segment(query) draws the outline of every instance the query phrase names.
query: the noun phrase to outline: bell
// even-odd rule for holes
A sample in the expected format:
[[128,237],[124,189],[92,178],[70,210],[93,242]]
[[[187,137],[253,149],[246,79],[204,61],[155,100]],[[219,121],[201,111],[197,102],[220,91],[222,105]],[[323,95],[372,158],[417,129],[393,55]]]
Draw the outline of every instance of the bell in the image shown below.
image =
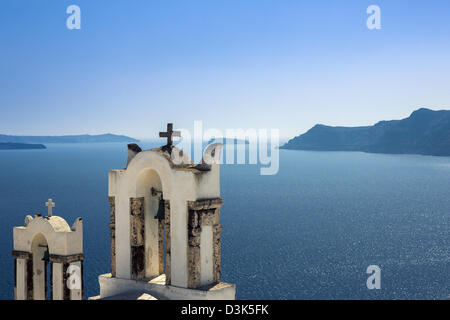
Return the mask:
[[44,253],[44,255],[42,259],[42,261],[48,262],[50,257],[49,252],[47,249]]
[[160,221],[165,219],[165,201],[162,199],[160,199],[157,214],[155,217],[155,219],[161,220]]

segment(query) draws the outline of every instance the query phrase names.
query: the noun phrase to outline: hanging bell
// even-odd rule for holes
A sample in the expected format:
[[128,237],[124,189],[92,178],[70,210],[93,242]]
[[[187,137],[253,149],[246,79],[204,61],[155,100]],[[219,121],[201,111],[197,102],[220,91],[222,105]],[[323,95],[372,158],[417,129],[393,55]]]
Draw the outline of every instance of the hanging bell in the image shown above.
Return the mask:
[[162,199],[160,199],[157,214],[155,217],[155,219],[161,220],[160,221],[165,219],[165,201]]
[[44,253],[44,255],[42,259],[42,261],[48,262],[50,258],[49,252],[47,249]]

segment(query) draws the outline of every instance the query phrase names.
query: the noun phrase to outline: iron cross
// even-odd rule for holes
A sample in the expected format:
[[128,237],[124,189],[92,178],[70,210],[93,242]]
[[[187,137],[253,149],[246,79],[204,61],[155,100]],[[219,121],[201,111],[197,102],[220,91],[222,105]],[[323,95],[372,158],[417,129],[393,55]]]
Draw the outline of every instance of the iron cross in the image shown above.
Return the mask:
[[181,137],[181,132],[179,131],[173,131],[173,125],[172,123],[168,123],[167,126],[167,132],[160,132],[159,135],[161,137],[167,138],[167,146],[172,146],[173,142],[172,138],[175,137]]

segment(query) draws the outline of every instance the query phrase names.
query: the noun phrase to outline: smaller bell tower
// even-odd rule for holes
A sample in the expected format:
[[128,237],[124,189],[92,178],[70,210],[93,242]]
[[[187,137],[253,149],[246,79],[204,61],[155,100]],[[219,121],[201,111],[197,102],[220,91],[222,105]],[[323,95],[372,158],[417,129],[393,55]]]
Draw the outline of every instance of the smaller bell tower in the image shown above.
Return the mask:
[[[15,277],[14,300],[83,300],[83,227],[81,218],[77,218],[71,228],[63,218],[52,215],[52,210],[55,204],[50,198],[47,204],[49,214],[45,217],[39,214],[32,216],[28,215],[25,219],[25,225],[13,229],[14,248],[12,254],[15,260]],[[46,286],[50,277],[50,287]]]

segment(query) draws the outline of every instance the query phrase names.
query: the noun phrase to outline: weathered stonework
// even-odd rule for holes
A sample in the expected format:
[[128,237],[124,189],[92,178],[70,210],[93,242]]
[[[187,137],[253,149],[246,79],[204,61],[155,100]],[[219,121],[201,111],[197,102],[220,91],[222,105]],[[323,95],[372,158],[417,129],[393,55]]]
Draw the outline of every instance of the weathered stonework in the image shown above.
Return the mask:
[[211,199],[203,199],[195,201],[188,201],[188,205],[189,209],[196,210],[204,210],[220,208],[222,206],[223,200],[220,198],[215,198]]
[[116,236],[115,231],[116,227],[115,222],[115,197],[109,197],[108,202],[109,200],[110,208],[110,222],[109,226],[110,230],[110,257],[111,271],[112,277],[116,277]]
[[[221,279],[221,235],[222,227],[219,223],[213,227],[213,259],[214,267],[213,265],[214,275],[214,281],[218,283]],[[219,211],[221,210],[220,209],[216,209]]]
[[[200,286],[200,250],[200,240],[201,228],[198,224],[196,225],[192,225],[188,224],[188,284],[188,288],[196,288]],[[194,221],[198,222],[198,220],[193,217],[197,212],[189,210],[189,222]]]
[[144,197],[139,198],[130,198],[130,234],[131,256],[131,278],[136,280],[145,278],[145,226],[144,201]]
[[164,272],[164,254],[165,256],[164,247],[164,229],[165,221],[158,221],[158,240],[159,260],[159,274],[163,274]]
[[32,259],[32,254],[28,252],[23,251],[13,250],[12,253],[13,257],[17,259],[25,259],[27,260]]
[[82,254],[66,255],[68,256],[50,254],[49,259],[51,262],[58,263],[71,263],[84,260],[84,254],[80,253]]
[[170,219],[170,201],[166,200],[165,201],[165,217],[164,221],[165,233],[165,245],[166,255],[165,262],[166,266],[165,270],[166,280],[166,285],[171,285],[171,240]]
[[201,283],[201,261],[200,257],[201,251],[200,244],[202,227],[207,226],[213,226],[213,273],[215,282],[220,282],[220,265],[221,261],[220,256],[220,237],[221,227],[219,223],[220,221],[220,208],[222,204],[222,198],[216,198],[214,199],[210,199],[194,201],[188,201],[188,288],[198,288]]

